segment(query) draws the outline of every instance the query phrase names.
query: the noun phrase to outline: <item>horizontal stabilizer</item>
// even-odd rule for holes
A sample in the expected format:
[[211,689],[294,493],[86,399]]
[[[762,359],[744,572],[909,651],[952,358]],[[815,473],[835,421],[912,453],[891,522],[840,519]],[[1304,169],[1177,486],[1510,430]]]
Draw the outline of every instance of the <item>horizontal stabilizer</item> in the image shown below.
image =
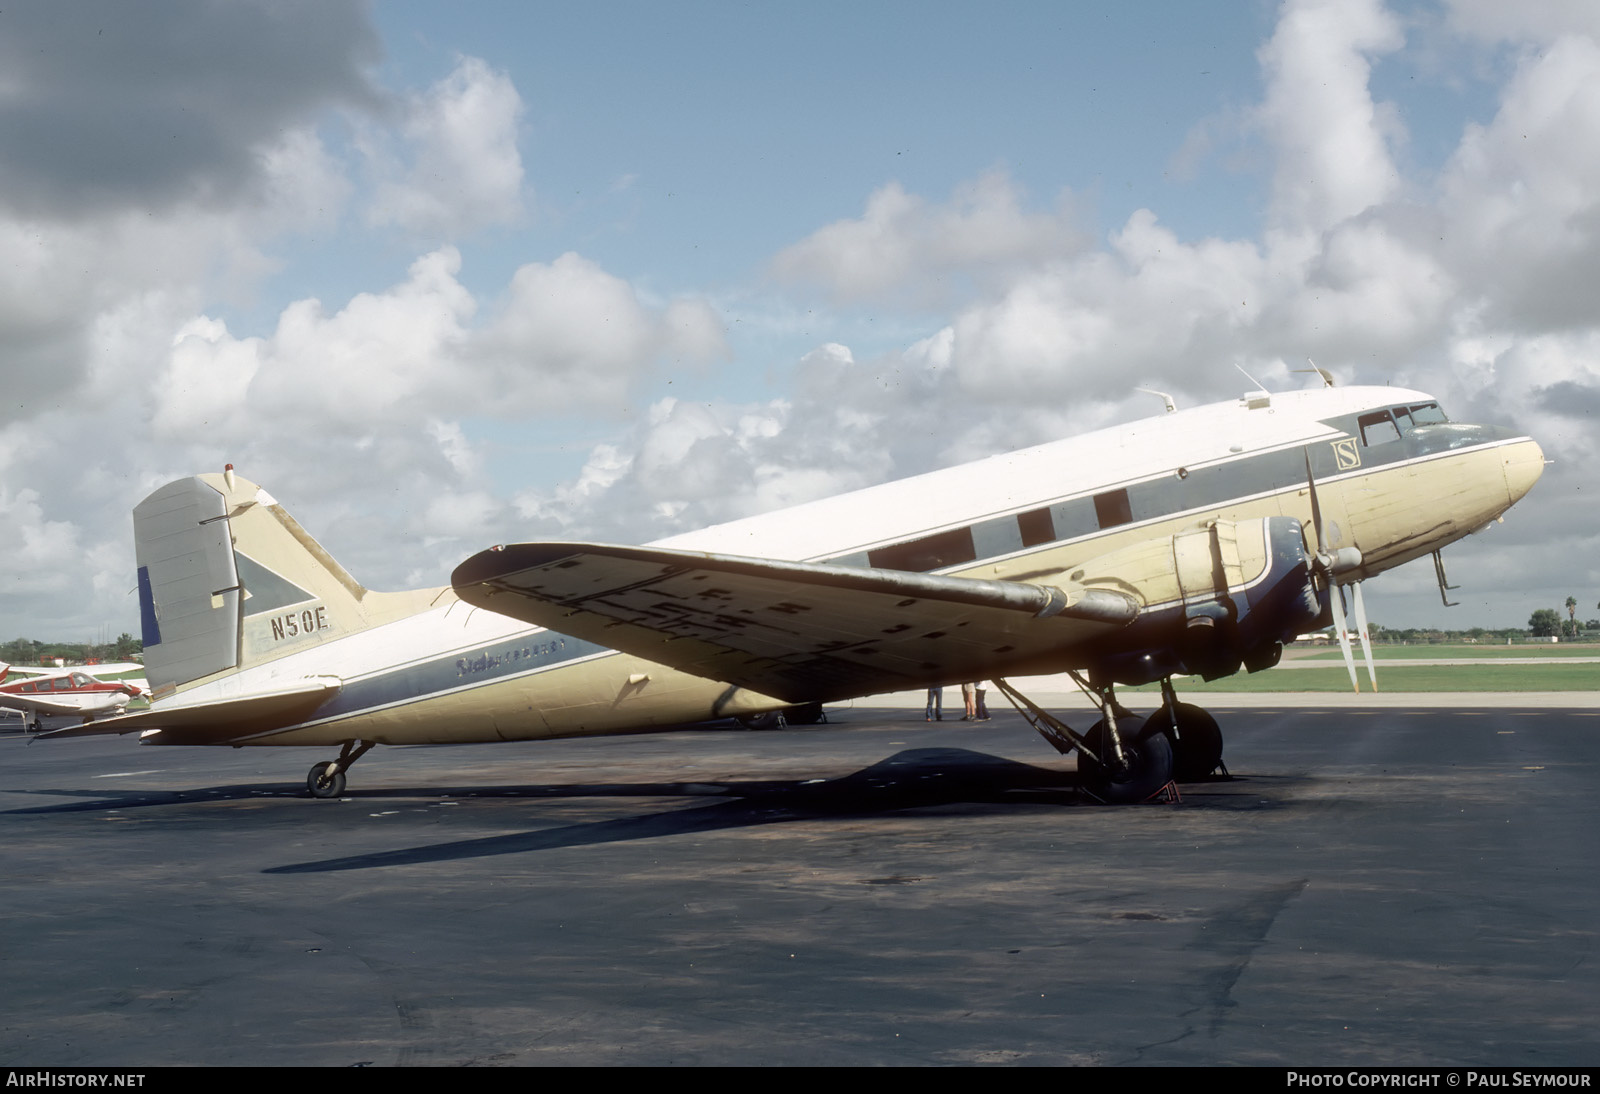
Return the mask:
[[1063,657],[1071,648],[1122,628],[1138,616],[1137,599],[1113,590],[1000,581],[603,544],[533,543],[492,548],[468,559],[451,575],[455,591],[468,603],[688,671],[795,702],[823,701],[1072,663]]
[[314,677],[272,691],[237,695],[206,702],[183,703],[183,695],[157,705],[150,709],[38,734],[37,740],[169,729],[186,743],[220,743],[301,722],[342,686],[336,677]]

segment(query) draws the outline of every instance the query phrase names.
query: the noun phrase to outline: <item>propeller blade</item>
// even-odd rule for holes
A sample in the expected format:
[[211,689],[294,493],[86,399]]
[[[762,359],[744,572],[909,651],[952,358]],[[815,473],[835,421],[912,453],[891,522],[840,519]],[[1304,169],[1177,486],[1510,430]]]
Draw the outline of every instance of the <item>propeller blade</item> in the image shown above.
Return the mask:
[[1330,553],[1325,533],[1319,501],[1308,448],[1303,451],[1305,462],[1313,526],[1316,532],[1318,553],[1325,556]]
[[1330,606],[1333,610],[1339,640],[1345,664],[1355,692],[1359,694],[1359,686],[1354,659],[1347,628],[1347,616],[1343,586],[1336,586],[1337,598],[1330,597]]
[[1360,581],[1352,584],[1356,624],[1365,660],[1371,690],[1376,693],[1378,689],[1376,683],[1374,662],[1364,601]]

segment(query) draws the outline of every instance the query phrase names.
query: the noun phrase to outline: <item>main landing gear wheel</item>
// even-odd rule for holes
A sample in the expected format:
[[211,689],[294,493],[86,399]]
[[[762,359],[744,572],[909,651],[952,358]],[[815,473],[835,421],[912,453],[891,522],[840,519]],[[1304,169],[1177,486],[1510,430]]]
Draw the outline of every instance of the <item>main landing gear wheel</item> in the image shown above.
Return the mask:
[[329,799],[340,797],[343,793],[346,785],[346,774],[338,768],[338,761],[325,761],[313,765],[307,777],[307,789],[312,798]]
[[1078,753],[1078,769],[1083,789],[1097,799],[1108,804],[1138,803],[1152,798],[1173,779],[1173,755],[1170,741],[1164,733],[1155,730],[1143,736],[1140,719],[1125,716],[1117,720],[1125,762],[1119,765],[1112,760],[1105,720],[1097,722],[1084,736],[1090,747],[1100,759],[1095,759],[1080,749]]
[[811,702],[788,708],[783,712],[789,725],[813,725],[826,723],[828,719],[821,702]]
[[1157,729],[1171,741],[1173,756],[1173,778],[1179,782],[1189,782],[1206,778],[1220,766],[1223,748],[1223,739],[1218,723],[1205,709],[1192,704],[1179,703],[1164,706],[1153,715],[1147,725]]

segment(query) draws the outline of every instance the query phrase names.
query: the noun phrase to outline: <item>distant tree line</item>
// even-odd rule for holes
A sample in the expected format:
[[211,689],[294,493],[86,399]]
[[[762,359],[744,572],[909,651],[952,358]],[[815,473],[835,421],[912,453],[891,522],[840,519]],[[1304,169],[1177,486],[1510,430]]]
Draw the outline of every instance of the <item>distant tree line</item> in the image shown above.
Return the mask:
[[71,663],[123,661],[135,659],[142,654],[142,642],[124,631],[114,642],[106,644],[51,642],[43,642],[26,638],[19,638],[0,646],[0,661],[20,665],[30,665],[52,663],[58,659]]
[[1563,619],[1555,609],[1541,609],[1534,612],[1527,627],[1493,628],[1476,627],[1456,629],[1442,628],[1388,628],[1375,623],[1368,626],[1373,643],[1410,644],[1440,644],[1459,643],[1504,644],[1536,638],[1583,638],[1600,641],[1600,619],[1592,619],[1580,624],[1573,620]]
[[1581,627],[1576,618],[1578,602],[1574,596],[1568,596],[1565,602],[1567,618],[1563,619],[1555,609],[1537,609],[1529,618],[1529,633],[1536,637],[1562,637],[1577,638],[1585,631],[1600,631],[1600,620],[1593,619],[1585,621]]
[[1446,644],[1455,643],[1506,644],[1510,642],[1526,641],[1531,637],[1538,637],[1530,628],[1492,628],[1476,627],[1457,629],[1433,628],[1388,628],[1373,624],[1368,627],[1374,643],[1409,644]]

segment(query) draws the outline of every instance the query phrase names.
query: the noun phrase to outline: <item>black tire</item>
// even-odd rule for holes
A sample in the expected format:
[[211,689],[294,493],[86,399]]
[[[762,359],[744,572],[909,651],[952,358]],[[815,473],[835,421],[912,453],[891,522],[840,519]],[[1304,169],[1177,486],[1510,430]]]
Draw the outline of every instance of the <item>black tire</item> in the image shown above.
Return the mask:
[[[1135,717],[1123,717],[1117,721],[1127,764],[1119,769],[1108,763],[1104,764],[1080,750],[1078,754],[1078,768],[1081,788],[1098,800],[1110,804],[1138,803],[1151,798],[1173,779],[1173,757],[1170,740],[1160,731],[1144,734],[1142,720]],[[1084,736],[1098,756],[1109,758],[1109,744],[1104,721],[1099,721]]]
[[793,725],[814,725],[828,722],[822,703],[812,702],[789,708],[783,712],[788,724]]
[[307,777],[307,790],[312,798],[329,799],[340,797],[343,793],[346,785],[346,774],[341,771],[337,772],[324,782],[323,775],[328,769],[336,767],[336,761],[327,761],[313,765]]
[[[1192,704],[1180,703],[1174,708],[1163,706],[1146,724],[1167,736],[1171,742],[1173,754],[1173,778],[1181,783],[1204,779],[1217,769],[1221,762],[1224,740],[1218,723],[1206,710]],[[1171,716],[1175,710],[1176,720]]]
[[750,730],[777,730],[785,728],[788,723],[783,710],[766,712],[759,714],[737,716],[736,721],[744,728]]

